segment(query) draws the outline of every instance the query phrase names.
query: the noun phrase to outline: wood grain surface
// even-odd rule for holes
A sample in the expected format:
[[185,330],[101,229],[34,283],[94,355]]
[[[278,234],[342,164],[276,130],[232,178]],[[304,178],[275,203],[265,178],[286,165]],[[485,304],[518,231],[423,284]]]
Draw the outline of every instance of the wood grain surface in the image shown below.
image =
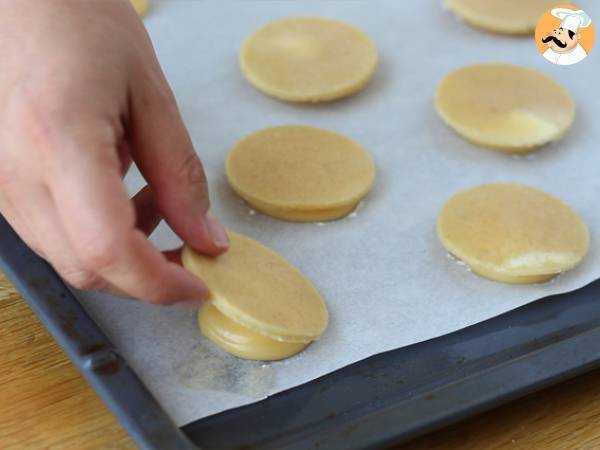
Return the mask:
[[[27,449],[133,449],[134,444],[17,293],[0,272],[0,450]],[[600,449],[600,371],[595,371],[417,440],[401,446],[396,450],[489,450],[498,449],[589,450]]]

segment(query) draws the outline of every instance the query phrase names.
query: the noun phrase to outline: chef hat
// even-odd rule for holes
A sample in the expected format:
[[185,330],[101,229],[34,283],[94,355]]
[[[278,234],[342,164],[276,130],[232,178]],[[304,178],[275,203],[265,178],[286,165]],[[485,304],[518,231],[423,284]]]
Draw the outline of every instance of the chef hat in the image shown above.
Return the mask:
[[583,10],[579,10],[575,11],[569,9],[563,8],[556,8],[551,11],[552,15],[562,20],[560,27],[564,29],[573,31],[575,33],[581,28],[587,28],[591,23],[591,19]]

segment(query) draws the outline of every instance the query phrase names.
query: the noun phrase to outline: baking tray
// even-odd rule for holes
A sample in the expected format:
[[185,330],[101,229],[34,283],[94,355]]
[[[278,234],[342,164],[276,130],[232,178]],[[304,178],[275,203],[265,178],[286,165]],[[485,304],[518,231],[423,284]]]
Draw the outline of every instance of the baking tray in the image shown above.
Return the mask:
[[368,358],[290,390],[279,393],[257,403],[227,411],[177,428],[102,331],[94,322],[53,269],[26,246],[0,215],[0,267],[140,447],[146,449],[328,449],[359,449],[384,448],[402,442],[600,366],[600,280],[574,292],[548,297],[494,318],[447,335]]

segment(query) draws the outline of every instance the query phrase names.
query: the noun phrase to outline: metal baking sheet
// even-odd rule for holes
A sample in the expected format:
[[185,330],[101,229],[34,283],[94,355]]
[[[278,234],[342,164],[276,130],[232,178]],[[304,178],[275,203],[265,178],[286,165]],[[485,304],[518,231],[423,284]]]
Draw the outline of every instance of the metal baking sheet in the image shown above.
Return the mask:
[[600,366],[600,280],[577,291],[540,300],[492,319],[451,334],[372,357],[260,402],[232,410],[188,424],[181,430],[177,428],[119,353],[52,269],[24,245],[0,216],[0,266],[63,348],[142,449],[203,449],[207,450],[246,449],[336,449],[381,448],[404,441],[504,403],[510,400]]

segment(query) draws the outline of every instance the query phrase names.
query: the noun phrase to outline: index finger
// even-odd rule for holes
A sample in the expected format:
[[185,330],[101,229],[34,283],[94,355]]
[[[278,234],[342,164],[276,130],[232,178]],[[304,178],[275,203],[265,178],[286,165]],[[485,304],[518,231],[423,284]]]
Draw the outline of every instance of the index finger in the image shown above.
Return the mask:
[[199,303],[207,296],[207,288],[201,281],[181,267],[169,261],[148,241],[143,233],[135,228],[135,213],[120,176],[120,164],[114,144],[92,134],[82,139],[77,139],[62,146],[49,163],[46,180],[69,240],[82,262],[88,270],[94,271],[119,289],[138,299],[151,303],[166,304],[195,301]]

